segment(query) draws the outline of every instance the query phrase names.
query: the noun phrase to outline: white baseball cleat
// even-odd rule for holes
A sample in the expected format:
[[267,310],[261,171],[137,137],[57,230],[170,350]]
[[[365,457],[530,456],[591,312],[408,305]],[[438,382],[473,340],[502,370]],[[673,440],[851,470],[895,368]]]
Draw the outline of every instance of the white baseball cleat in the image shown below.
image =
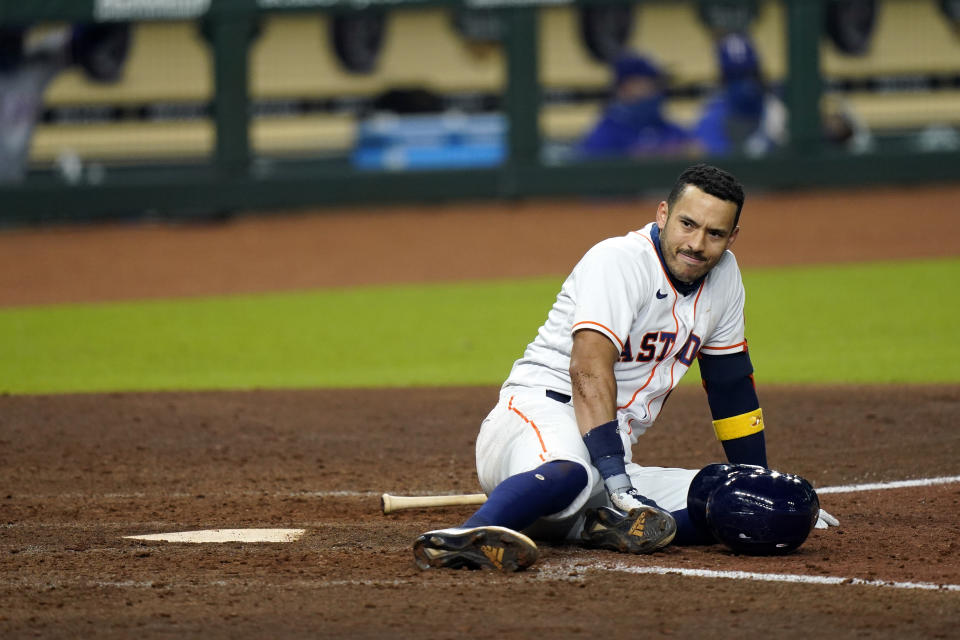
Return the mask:
[[538,558],[538,550],[534,542],[522,533],[504,527],[494,526],[482,526],[470,528],[452,528],[430,531],[418,536],[413,545],[414,560],[421,571],[432,568],[471,569],[494,569],[504,572],[520,571],[533,564]]

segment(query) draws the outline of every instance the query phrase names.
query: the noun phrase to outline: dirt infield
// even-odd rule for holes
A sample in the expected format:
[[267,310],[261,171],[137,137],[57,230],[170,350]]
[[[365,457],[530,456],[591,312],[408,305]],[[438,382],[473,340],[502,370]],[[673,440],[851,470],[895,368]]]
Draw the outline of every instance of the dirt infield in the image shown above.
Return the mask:
[[[567,274],[585,250],[603,238],[623,234],[654,219],[657,201],[592,200],[588,201],[538,201],[492,206],[488,204],[448,204],[412,208],[333,210],[317,215],[283,212],[237,219],[225,224],[129,225],[17,230],[0,233],[0,306],[237,293],[388,283]],[[740,265],[748,267],[960,256],[960,239],[954,234],[960,186],[748,196],[735,249]]]
[[[839,530],[816,531],[798,553],[782,558],[740,558],[718,547],[674,548],[645,558],[559,546],[542,546],[541,561],[526,573],[507,576],[464,572],[418,572],[411,561],[410,543],[421,531],[457,523],[469,515],[466,507],[379,515],[379,492],[477,491],[472,446],[478,420],[495,400],[495,388],[332,392],[326,391],[0,398],[3,421],[3,522],[0,630],[4,636],[186,637],[507,637],[637,637],[638,629],[681,637],[767,635],[774,629],[780,637],[954,637],[960,611],[960,593],[863,586],[787,584],[624,573],[624,569],[663,567],[803,575],[960,585],[960,485],[824,495],[823,505],[842,520]],[[770,427],[770,460],[807,476],[819,486],[957,474],[959,395],[954,388],[904,390],[774,389],[762,393]],[[688,386],[678,391],[636,458],[658,464],[692,466],[719,459],[700,390]],[[298,543],[197,545],[135,542],[120,536],[217,527],[299,527],[308,531]]]
[[[495,387],[442,389],[0,396],[0,637],[284,637],[421,638],[498,637],[740,637],[851,638],[956,637],[960,616],[960,483],[822,494],[822,505],[841,520],[841,528],[815,532],[797,553],[781,558],[741,558],[719,547],[675,548],[644,558],[544,544],[540,563],[520,574],[415,570],[409,544],[423,530],[460,523],[470,508],[405,511],[385,517],[379,512],[379,493],[478,492],[472,448],[480,420],[497,400]],[[506,207],[465,207],[242,219],[222,226],[145,226],[15,231],[0,235],[0,305],[204,294],[427,279],[563,273],[593,240],[639,226],[648,216],[622,203],[543,203]],[[960,475],[959,386],[805,388],[765,387],[758,371],[772,465],[804,475],[819,487]],[[960,254],[949,233],[960,187],[919,190],[762,197],[746,211],[737,257],[748,266]],[[683,386],[633,454],[640,463],[694,468],[720,459],[702,390]],[[293,543],[189,545],[125,540],[124,535],[222,527],[306,528],[304,537]],[[925,214],[905,218],[900,206]]]

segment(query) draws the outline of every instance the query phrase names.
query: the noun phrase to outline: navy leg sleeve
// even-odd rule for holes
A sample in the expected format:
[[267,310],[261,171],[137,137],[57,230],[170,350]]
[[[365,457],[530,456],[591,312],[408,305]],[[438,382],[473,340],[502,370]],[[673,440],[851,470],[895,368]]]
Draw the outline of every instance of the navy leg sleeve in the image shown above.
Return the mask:
[[533,524],[538,518],[561,511],[568,506],[587,485],[588,479],[586,471],[580,464],[563,460],[548,462],[533,470],[509,477],[496,487],[490,494],[486,502],[462,526],[469,527],[493,525],[505,527],[519,531]]

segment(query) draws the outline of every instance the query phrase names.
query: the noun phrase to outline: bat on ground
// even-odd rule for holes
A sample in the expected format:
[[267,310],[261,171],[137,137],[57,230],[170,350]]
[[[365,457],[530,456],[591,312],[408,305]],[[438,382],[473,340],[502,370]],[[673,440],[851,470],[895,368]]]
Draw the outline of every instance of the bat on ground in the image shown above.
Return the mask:
[[384,493],[381,497],[381,503],[383,514],[387,514],[397,511],[406,509],[471,505],[480,505],[486,501],[487,497],[484,493],[473,494],[418,496],[401,496]]

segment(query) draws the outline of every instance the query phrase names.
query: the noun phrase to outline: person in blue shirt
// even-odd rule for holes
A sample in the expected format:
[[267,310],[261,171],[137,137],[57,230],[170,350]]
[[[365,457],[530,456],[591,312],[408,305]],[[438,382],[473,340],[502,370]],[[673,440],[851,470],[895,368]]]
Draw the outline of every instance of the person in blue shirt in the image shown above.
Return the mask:
[[746,35],[731,33],[717,39],[716,54],[722,83],[717,93],[708,100],[695,128],[696,138],[705,152],[711,155],[724,155],[739,153],[754,157],[765,155],[785,144],[787,135],[786,123],[787,117],[786,109],[781,100],[765,86],[757,52]]
[[663,106],[666,95],[666,75],[648,58],[634,54],[629,54],[617,59],[613,66],[614,78],[613,96],[598,122],[578,144],[577,149],[581,157],[634,156],[669,154],[682,154],[691,151],[694,140],[691,133],[663,116]]

